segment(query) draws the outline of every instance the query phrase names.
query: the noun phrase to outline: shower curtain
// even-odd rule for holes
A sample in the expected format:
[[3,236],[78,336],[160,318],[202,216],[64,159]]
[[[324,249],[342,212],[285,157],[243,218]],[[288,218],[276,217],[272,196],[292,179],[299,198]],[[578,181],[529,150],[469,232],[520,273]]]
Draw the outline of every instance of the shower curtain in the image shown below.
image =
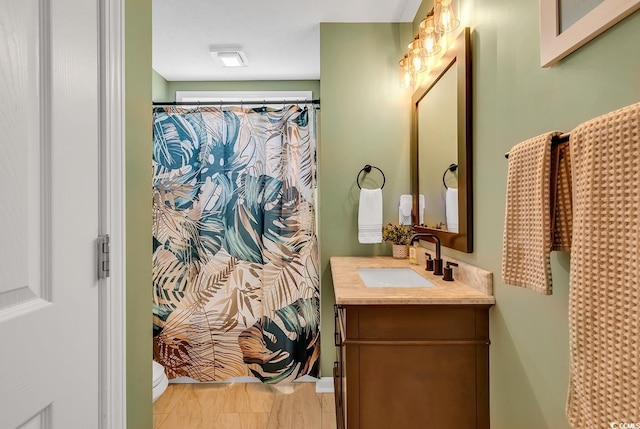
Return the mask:
[[313,109],[289,106],[282,109],[237,107],[185,109],[175,108],[155,108],[153,114],[153,281],[154,359],[165,366],[169,378],[187,376],[200,381],[217,381],[242,376],[254,376],[268,383],[292,380],[307,374],[317,378],[319,370],[319,279],[315,211],[316,169],[316,146],[313,125]]

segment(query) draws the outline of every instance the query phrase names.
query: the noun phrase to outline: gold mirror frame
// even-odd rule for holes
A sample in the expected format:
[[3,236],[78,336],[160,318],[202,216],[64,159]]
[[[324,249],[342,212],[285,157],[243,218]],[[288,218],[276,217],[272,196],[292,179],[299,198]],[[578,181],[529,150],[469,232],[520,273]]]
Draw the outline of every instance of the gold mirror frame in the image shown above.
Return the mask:
[[[457,37],[455,43],[443,56],[438,67],[430,73],[433,77],[415,91],[412,97],[411,136],[410,156],[411,162],[411,192],[413,199],[412,221],[416,232],[422,232],[431,233],[439,237],[443,246],[469,253],[473,252],[473,221],[472,210],[473,206],[472,191],[472,149],[471,78],[470,30],[467,26]],[[418,225],[419,179],[418,150],[418,104],[454,63],[457,63],[457,122],[458,172],[458,214],[459,232],[455,233]]]

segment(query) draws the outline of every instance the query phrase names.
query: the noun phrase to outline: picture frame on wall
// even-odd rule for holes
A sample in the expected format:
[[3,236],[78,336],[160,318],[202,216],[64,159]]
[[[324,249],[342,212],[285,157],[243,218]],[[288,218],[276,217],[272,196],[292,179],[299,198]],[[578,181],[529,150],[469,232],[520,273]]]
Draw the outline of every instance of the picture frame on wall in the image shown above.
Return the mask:
[[539,0],[540,14],[540,49],[541,67],[550,67],[562,59],[640,8],[640,0]]

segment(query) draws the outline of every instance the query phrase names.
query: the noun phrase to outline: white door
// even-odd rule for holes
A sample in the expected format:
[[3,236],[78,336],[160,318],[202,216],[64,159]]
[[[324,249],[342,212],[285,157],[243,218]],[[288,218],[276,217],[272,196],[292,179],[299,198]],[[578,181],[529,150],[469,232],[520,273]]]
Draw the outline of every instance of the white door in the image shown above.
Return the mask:
[[96,262],[96,238],[98,233],[99,181],[99,145],[98,0],[0,0],[0,428],[93,429],[99,425],[98,286]]

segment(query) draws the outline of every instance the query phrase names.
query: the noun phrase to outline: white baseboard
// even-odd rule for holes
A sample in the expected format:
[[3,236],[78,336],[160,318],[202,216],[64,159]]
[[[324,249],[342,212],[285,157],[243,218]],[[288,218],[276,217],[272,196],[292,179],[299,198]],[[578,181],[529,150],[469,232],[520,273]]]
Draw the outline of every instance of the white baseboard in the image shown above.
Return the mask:
[[192,378],[185,376],[179,377],[169,380],[170,384],[220,384],[243,383],[259,383],[260,381],[258,378],[249,376],[243,376],[237,377],[222,381],[201,382]]
[[[294,382],[312,382],[316,384],[316,393],[334,393],[333,382],[333,377],[323,377],[320,379],[306,375],[295,380]],[[223,381],[211,382],[207,382],[214,384],[237,383],[255,383],[261,381],[255,377],[245,376],[243,377],[238,377]],[[198,381],[189,377],[179,377],[168,381],[172,384],[180,384],[201,383]]]
[[316,393],[334,393],[333,377],[322,377],[321,379],[316,382]]

